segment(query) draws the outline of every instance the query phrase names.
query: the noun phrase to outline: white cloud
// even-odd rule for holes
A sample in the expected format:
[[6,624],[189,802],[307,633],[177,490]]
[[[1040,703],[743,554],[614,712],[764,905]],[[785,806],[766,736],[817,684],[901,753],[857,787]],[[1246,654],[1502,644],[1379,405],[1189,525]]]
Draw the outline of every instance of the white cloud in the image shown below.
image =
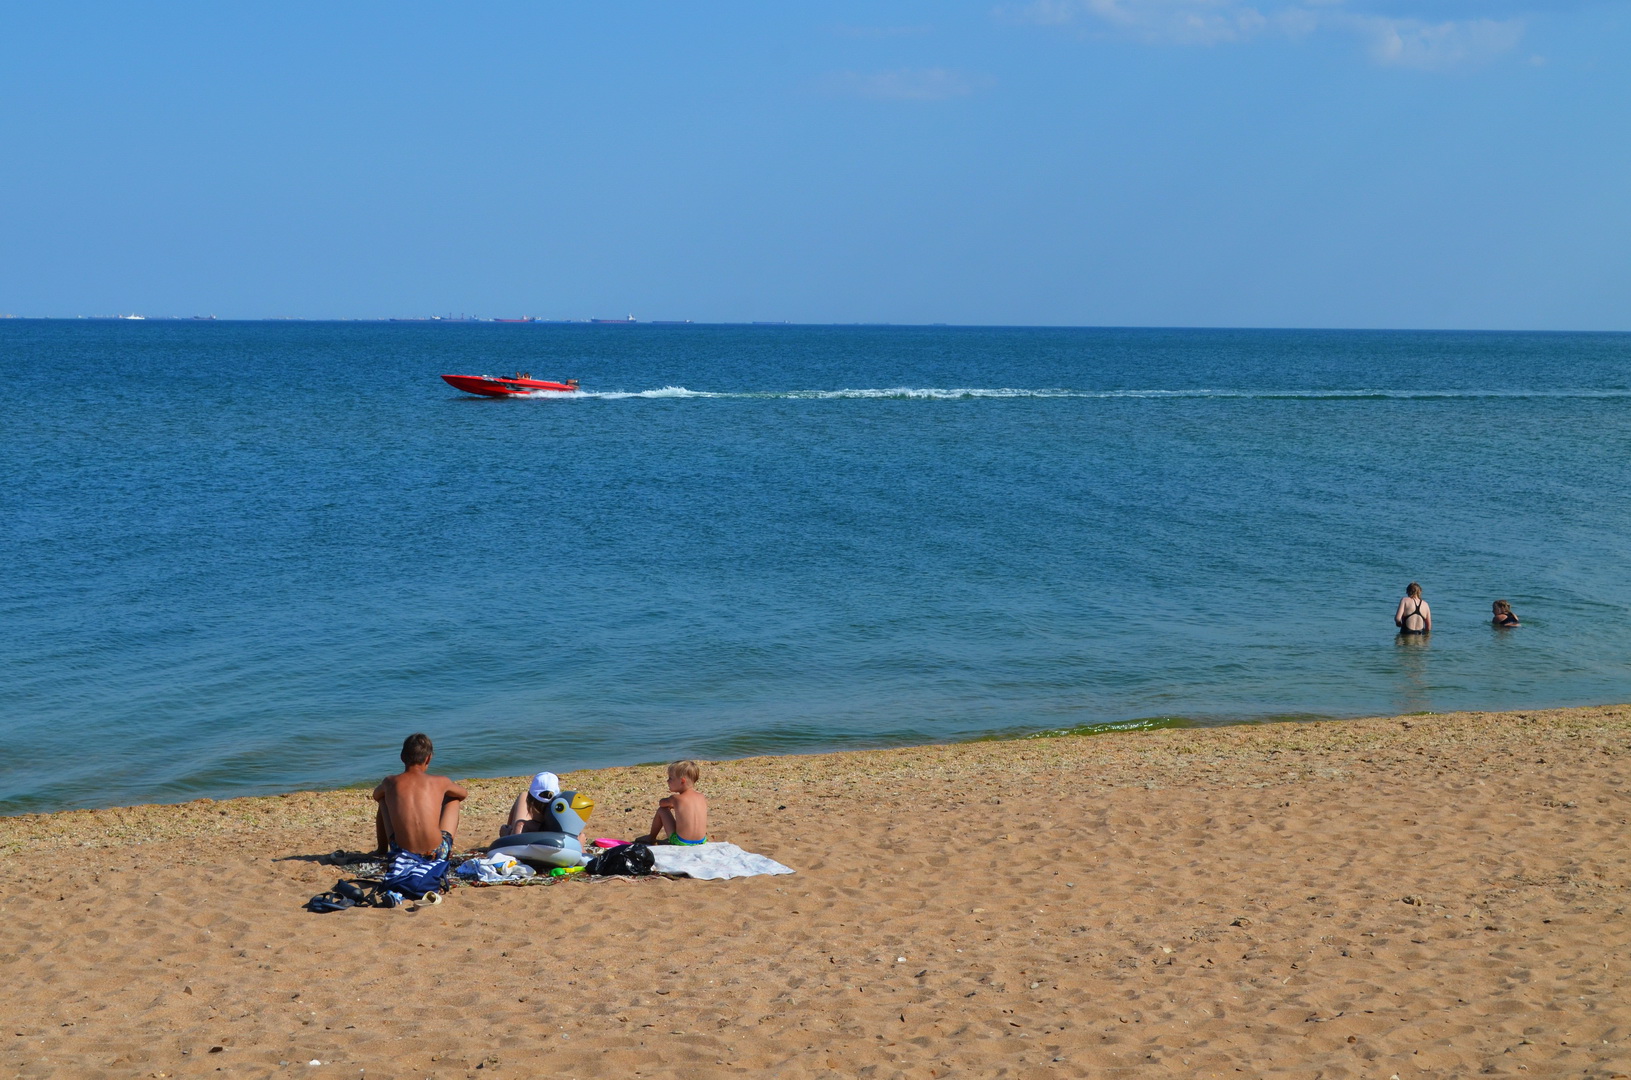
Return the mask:
[[1288,2],[1233,0],[1032,0],[1021,5],[996,8],[997,18],[1053,27],[1082,26],[1155,44],[1214,45],[1245,41],[1269,33],[1295,38],[1327,31],[1358,36],[1377,64],[1426,70],[1442,70],[1485,63],[1515,48],[1526,30],[1522,18],[1432,20],[1354,11],[1342,0],[1295,0]]
[[1074,21],[1082,5],[1078,0],[1033,0],[1033,2],[1015,7],[999,7],[994,14],[1015,21],[1033,23],[1039,25],[1063,25]]
[[1243,40],[1257,34],[1267,26],[1269,20],[1254,6],[1234,0],[1037,0],[1024,10],[1027,21],[1056,25],[1073,22],[1079,13],[1145,40],[1204,45]]
[[1351,21],[1354,29],[1369,39],[1370,55],[1380,64],[1426,70],[1440,70],[1486,62],[1514,48],[1524,35],[1524,23],[1520,20],[1464,20],[1431,24],[1413,19],[1393,19],[1378,17],[1356,17]]
[[919,69],[901,69],[871,73],[844,71],[830,73],[821,80],[821,89],[830,95],[877,100],[914,101],[939,101],[966,96],[995,83],[989,76],[972,75],[944,68],[923,68]]

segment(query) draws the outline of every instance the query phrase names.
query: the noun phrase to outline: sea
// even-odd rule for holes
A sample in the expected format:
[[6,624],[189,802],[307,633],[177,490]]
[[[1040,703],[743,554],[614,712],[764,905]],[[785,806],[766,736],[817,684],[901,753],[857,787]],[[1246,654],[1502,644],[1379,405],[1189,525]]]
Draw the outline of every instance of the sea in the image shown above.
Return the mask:
[[[0,320],[0,814],[368,784],[394,770],[406,734],[431,734],[437,770],[461,777],[1071,732],[1627,702],[1631,690],[1631,334],[1162,329]],[[517,373],[581,381],[579,394],[480,400],[450,388],[439,374]],[[1420,582],[1435,617],[1430,637],[1398,636],[1391,616],[1410,581]],[[1523,626],[1493,630],[1489,605],[1509,599]]]

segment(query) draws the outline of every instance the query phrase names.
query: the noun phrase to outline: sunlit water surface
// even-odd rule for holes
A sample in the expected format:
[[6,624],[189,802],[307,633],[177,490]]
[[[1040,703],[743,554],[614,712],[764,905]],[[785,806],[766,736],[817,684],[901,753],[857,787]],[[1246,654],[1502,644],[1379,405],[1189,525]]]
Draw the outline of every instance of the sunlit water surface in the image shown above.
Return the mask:
[[[0,617],[0,812],[345,785],[389,772],[403,735],[422,728],[438,743],[437,769],[466,777],[650,760],[927,742],[1140,721],[1194,724],[1631,700],[1631,337],[1624,335],[441,324],[82,323],[0,321],[3,372]],[[487,401],[456,393],[438,374],[516,372],[581,380],[585,394]],[[1396,639],[1390,615],[1407,581],[1421,581],[1436,616],[1431,641]],[[1508,598],[1525,625],[1493,632],[1488,604]]]

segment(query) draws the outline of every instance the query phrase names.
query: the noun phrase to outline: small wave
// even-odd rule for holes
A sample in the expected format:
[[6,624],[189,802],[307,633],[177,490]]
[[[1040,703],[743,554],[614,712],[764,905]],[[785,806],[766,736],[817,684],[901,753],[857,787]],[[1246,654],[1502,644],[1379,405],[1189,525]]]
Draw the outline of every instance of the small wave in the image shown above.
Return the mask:
[[1133,732],[1196,727],[1195,721],[1184,717],[1160,716],[1101,722],[1028,732],[1019,737],[1029,739],[1043,739],[1070,736],[1086,736],[1124,732]]
[[1568,389],[1546,390],[1497,389],[1328,389],[1285,390],[1263,389],[1192,389],[1170,390],[1146,389],[1088,390],[1061,388],[918,388],[910,387],[740,392],[694,391],[677,385],[642,391],[578,391],[571,393],[541,392],[527,396],[539,399],[694,399],[836,400],[847,399],[947,400],[1051,398],[1114,399],[1381,400],[1482,399],[1631,399],[1631,389]]

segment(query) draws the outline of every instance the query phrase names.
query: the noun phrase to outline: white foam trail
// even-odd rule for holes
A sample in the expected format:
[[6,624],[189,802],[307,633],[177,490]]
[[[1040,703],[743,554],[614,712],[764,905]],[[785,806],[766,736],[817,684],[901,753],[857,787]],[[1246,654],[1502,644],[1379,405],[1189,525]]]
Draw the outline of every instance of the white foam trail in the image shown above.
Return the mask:
[[1409,400],[1452,399],[1619,399],[1631,397],[1631,389],[1571,389],[1549,390],[1476,389],[1449,390],[1331,389],[1294,390],[1204,389],[1168,390],[1140,389],[1103,390],[996,388],[925,388],[903,387],[862,389],[719,392],[695,391],[676,386],[642,391],[580,391],[565,393],[544,391],[526,396],[541,399],[577,398],[610,400],[711,398],[809,400],[866,399],[941,400],[1051,398],[1103,399],[1220,399],[1297,400],[1386,399]]
[[694,391],[675,386],[668,386],[662,388],[635,392],[613,391],[588,391],[580,390],[571,392],[541,391],[526,395],[531,398],[542,399],[590,399],[617,400],[634,398],[667,399],[760,396],[756,395],[736,395]]
[[792,399],[812,399],[817,400],[878,398],[891,399],[954,400],[980,398],[1042,398],[1088,396],[1081,392],[1064,389],[970,388],[926,388],[894,387],[896,388],[790,391],[776,396]]

